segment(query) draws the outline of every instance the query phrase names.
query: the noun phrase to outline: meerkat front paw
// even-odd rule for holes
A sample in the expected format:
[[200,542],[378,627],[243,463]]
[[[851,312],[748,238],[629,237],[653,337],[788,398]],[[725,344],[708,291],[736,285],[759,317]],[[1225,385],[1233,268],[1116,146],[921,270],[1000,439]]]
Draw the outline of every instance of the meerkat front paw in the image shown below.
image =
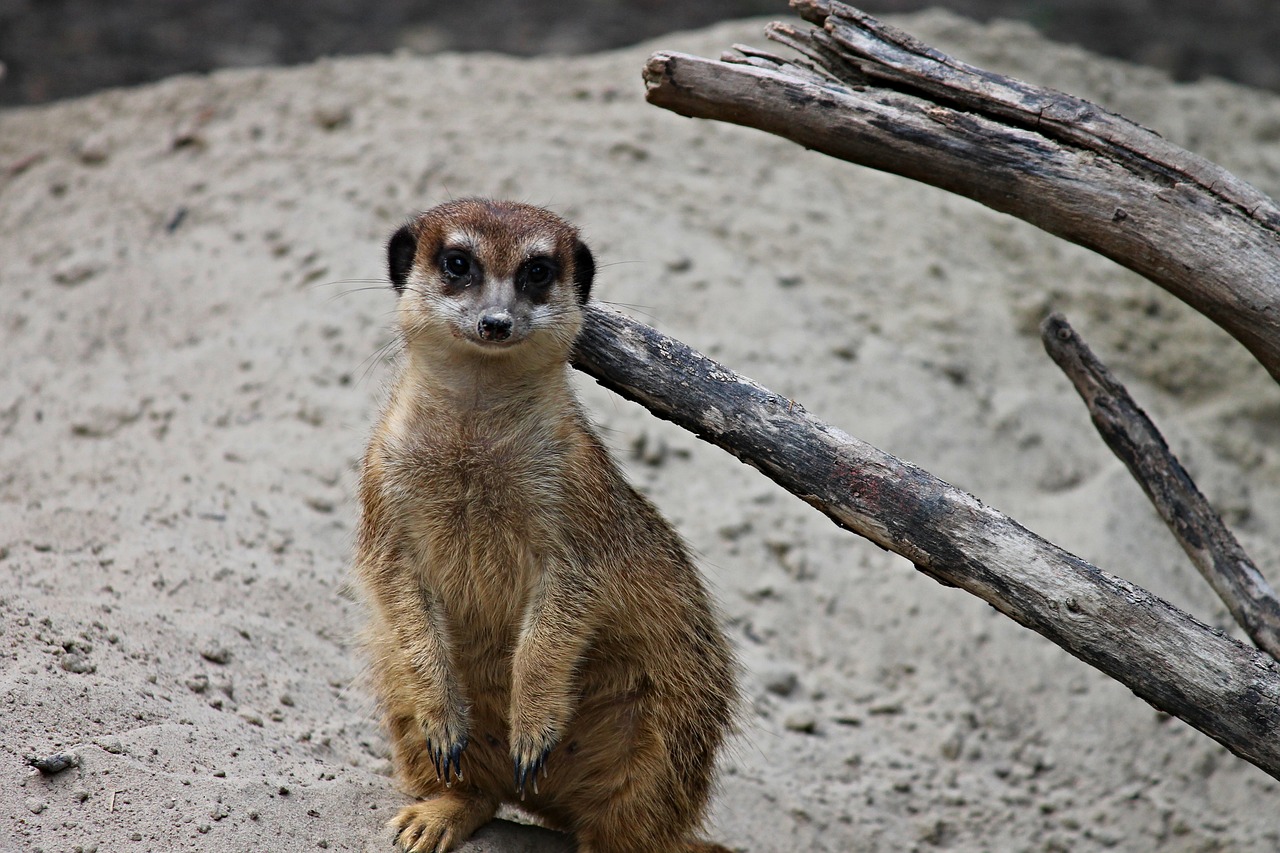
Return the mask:
[[545,777],[547,758],[559,741],[560,733],[556,727],[550,727],[537,731],[522,732],[513,728],[511,735],[511,749],[515,787],[522,800],[524,798],[526,785],[532,783],[533,792],[537,794],[537,778],[540,773]]
[[419,715],[417,720],[425,738],[427,752],[435,768],[438,778],[450,785],[454,778],[462,779],[461,757],[469,742],[467,723],[460,718],[442,720],[426,715]]

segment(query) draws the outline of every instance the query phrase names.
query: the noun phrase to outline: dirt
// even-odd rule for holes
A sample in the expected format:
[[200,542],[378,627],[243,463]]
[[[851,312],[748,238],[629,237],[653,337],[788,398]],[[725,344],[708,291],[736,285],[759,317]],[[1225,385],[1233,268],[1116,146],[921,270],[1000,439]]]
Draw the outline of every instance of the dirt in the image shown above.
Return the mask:
[[[388,850],[384,823],[401,803],[350,636],[362,618],[346,587],[357,462],[384,390],[394,297],[384,281],[384,240],[412,212],[454,195],[483,194],[541,203],[580,223],[601,264],[596,294],[702,350],[861,439],[921,465],[1074,552],[1236,635],[1228,616],[1095,433],[1068,384],[1043,354],[1033,327],[1046,310],[1059,308],[1130,387],[1262,567],[1280,564],[1280,391],[1240,346],[1205,319],[1130,273],[1026,225],[935,189],[832,160],[756,131],[682,118],[644,104],[639,70],[657,46],[713,56],[733,42],[764,43],[759,20],[677,35],[621,51],[566,58],[455,54],[336,58],[286,69],[230,70],[0,113],[0,810],[0,851]],[[1273,851],[1280,848],[1280,783],[990,608],[841,529],[737,460],[582,380],[583,400],[631,476],[685,535],[720,600],[751,698],[734,748],[723,763],[709,834],[741,851]],[[1079,94],[1125,113],[1275,194],[1280,190],[1280,96],[1216,81],[1191,84],[1043,40],[1023,24],[982,25],[935,12],[899,23],[965,60]],[[27,758],[72,753],[70,768],[46,777]],[[488,835],[467,850],[517,849]]]

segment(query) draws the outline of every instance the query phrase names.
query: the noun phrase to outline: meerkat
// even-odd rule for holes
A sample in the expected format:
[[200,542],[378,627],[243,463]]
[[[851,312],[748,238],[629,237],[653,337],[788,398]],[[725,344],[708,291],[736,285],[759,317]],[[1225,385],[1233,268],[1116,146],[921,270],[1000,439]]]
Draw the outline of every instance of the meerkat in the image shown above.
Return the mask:
[[705,813],[716,755],[734,724],[736,664],[706,590],[680,539],[649,501],[630,487],[589,424],[570,385],[568,363],[594,279],[594,258],[574,226],[546,210],[521,204],[464,198],[430,209],[395,232],[388,244],[388,273],[397,297],[403,361],[364,458],[355,572],[371,607],[365,643],[400,783],[417,800],[392,819],[400,849],[414,853],[453,850],[508,802],[573,835],[581,853],[729,853],[723,847],[693,840]]

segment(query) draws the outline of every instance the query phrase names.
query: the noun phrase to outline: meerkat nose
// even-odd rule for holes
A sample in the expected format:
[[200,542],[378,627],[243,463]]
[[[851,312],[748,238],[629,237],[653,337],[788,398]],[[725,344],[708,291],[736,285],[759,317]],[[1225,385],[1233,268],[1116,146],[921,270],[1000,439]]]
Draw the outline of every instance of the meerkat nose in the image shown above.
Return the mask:
[[509,314],[505,312],[484,313],[478,321],[477,330],[480,337],[486,340],[497,342],[505,341],[510,337],[513,326],[513,321]]

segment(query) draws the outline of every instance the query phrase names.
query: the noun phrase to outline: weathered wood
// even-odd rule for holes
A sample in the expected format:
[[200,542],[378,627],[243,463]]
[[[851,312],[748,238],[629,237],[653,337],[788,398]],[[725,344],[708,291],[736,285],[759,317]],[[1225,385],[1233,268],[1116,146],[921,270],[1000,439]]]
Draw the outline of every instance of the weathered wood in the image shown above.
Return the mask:
[[1096,429],[1115,455],[1126,465],[1197,568],[1257,646],[1280,661],[1280,603],[1275,592],[1168,447],[1161,433],[1124,387],[1097,358],[1061,314],[1054,313],[1043,322],[1040,333],[1047,353],[1069,378],[1086,405]]
[[1023,528],[1015,521],[926,472],[823,423],[794,402],[773,393],[669,337],[593,302],[578,344],[574,364],[603,385],[750,464],[842,526],[906,558],[939,582],[966,590],[1127,686],[1155,707],[1179,717],[1276,778],[1280,778],[1280,664],[1213,629],[1140,587],[1104,572]]
[[726,121],[771,132],[835,157],[919,180],[968,197],[1100,253],[1136,271],[1178,296],[1238,339],[1280,381],[1280,210],[1272,200],[1221,168],[1166,141],[1142,127],[1079,98],[965,65],[848,6],[804,0],[794,5],[820,28],[772,24],[769,36],[802,51],[806,59],[795,63],[750,49],[726,62],[661,51],[650,58],[645,69],[648,101],[683,115]]

